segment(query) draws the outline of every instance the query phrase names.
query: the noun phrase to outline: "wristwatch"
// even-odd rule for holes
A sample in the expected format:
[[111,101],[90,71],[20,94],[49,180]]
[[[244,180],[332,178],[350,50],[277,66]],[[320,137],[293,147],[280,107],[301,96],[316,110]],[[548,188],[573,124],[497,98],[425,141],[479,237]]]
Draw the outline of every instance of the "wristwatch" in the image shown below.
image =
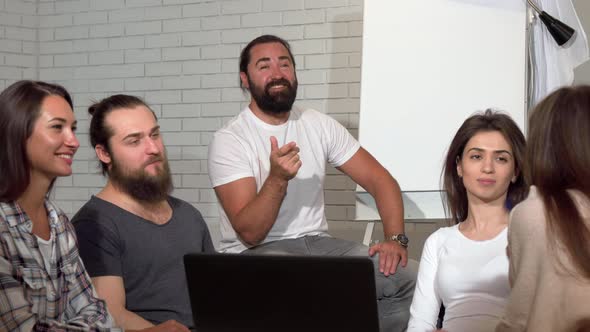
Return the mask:
[[401,246],[406,247],[408,246],[409,240],[407,236],[405,234],[401,233],[400,234],[392,235],[389,239],[393,241],[398,242]]

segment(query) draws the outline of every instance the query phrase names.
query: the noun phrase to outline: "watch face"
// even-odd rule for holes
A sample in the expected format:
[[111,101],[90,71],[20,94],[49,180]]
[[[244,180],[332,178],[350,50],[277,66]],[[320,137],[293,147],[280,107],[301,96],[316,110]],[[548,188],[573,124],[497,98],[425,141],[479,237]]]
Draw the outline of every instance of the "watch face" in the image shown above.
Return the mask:
[[396,236],[398,241],[402,244],[407,245],[409,241],[408,237],[404,234],[399,234]]

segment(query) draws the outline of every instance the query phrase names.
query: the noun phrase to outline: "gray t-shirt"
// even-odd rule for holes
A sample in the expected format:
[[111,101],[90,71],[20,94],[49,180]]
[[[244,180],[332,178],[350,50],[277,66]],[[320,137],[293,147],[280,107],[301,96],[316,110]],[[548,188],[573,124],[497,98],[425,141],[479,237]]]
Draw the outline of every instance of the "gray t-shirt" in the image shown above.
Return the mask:
[[110,276],[121,276],[124,282],[127,309],[156,324],[172,319],[192,328],[193,322],[183,261],[183,256],[188,253],[215,252],[208,229],[199,211],[191,205],[173,197],[169,197],[168,201],[173,211],[172,217],[166,224],[158,225],[129,212],[113,204],[94,196],[79,210],[72,220],[78,237],[80,255],[88,272],[91,277]]

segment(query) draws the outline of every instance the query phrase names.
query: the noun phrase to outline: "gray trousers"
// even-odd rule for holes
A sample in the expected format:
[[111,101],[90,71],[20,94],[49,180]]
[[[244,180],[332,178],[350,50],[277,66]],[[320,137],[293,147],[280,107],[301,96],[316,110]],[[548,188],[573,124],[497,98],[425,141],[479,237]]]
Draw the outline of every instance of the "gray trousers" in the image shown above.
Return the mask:
[[[413,296],[417,273],[418,262],[409,259],[406,268],[399,265],[394,275],[386,276],[379,271],[379,259],[377,254],[371,257],[374,265],[380,328],[382,332],[390,332],[405,331],[409,318],[409,310]],[[279,255],[314,255],[337,256],[359,256],[364,257],[368,256],[368,247],[356,242],[324,236],[307,236],[296,239],[287,239],[263,244],[246,250],[242,254]]]

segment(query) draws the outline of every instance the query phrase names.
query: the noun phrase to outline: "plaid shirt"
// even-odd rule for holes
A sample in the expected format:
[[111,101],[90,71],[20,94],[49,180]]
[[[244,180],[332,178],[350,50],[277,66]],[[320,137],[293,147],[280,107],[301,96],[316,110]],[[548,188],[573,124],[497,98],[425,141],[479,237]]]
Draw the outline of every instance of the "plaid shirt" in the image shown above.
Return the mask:
[[113,321],[107,310],[105,302],[98,299],[79,255],[74,230],[66,215],[46,199],[45,204],[49,219],[52,245],[55,249],[50,263],[51,269],[47,271],[38,245],[36,236],[32,234],[33,223],[16,202],[5,203],[0,201],[0,331],[110,331]]

